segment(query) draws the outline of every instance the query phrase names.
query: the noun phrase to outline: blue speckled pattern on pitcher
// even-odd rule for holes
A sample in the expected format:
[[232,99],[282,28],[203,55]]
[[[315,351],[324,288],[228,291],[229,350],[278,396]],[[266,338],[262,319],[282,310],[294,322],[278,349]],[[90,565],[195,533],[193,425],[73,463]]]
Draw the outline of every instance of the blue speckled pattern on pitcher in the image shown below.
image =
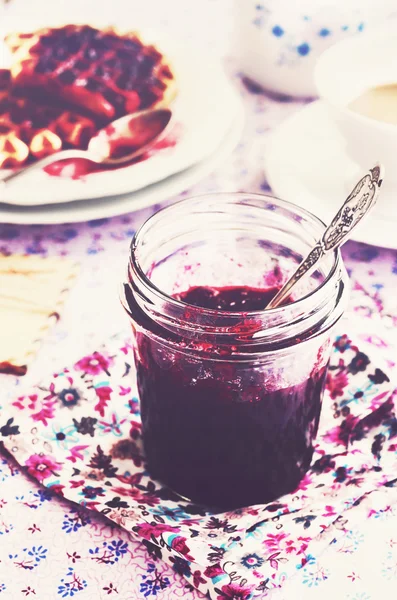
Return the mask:
[[244,73],[267,90],[286,95],[309,97],[315,95],[312,73],[316,59],[326,48],[342,38],[362,32],[386,17],[390,12],[386,3],[375,11],[374,3],[355,0],[335,3],[328,0],[303,0],[293,3],[288,0],[235,0],[236,12],[236,34],[239,40],[241,66]]

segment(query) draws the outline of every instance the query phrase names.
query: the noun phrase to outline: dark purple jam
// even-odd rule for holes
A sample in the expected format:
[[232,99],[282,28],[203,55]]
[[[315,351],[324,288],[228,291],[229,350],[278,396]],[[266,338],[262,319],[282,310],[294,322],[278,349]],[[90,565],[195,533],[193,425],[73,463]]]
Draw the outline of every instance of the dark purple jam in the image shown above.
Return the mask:
[[[224,510],[271,501],[295,489],[309,467],[313,452],[312,442],[318,427],[326,368],[313,369],[311,377],[297,386],[279,389],[273,384],[269,386],[269,370],[249,361],[233,360],[232,351],[222,359],[193,356],[167,346],[167,333],[150,327],[148,320],[132,300],[130,307],[137,326],[135,342],[138,390],[140,397],[144,444],[148,468],[152,476],[165,483],[175,491],[197,503]],[[239,287],[213,288],[195,287],[175,297],[187,304],[220,311],[245,312],[263,310],[277,291]],[[145,333],[145,329],[163,337],[166,343],[160,343]]]

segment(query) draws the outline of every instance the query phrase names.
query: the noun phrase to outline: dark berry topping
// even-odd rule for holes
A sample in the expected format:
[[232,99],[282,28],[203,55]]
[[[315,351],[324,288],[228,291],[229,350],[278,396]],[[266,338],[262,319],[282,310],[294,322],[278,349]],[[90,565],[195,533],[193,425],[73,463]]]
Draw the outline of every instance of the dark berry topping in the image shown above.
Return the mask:
[[109,89],[104,93],[104,97],[115,107],[117,114],[121,114],[125,109],[125,100],[123,96],[117,93],[110,89]]
[[123,41],[123,44],[124,48],[137,52],[142,48],[142,45],[140,41],[136,39],[127,39]]
[[45,74],[53,72],[56,67],[56,62],[52,60],[47,58],[40,59],[36,66],[36,71],[41,74]]
[[42,114],[38,114],[33,117],[31,121],[32,123],[32,127],[36,129],[41,129],[48,125],[48,119]]
[[112,71],[109,67],[105,67],[105,66],[100,65],[95,68],[94,73],[95,75],[105,81],[110,80],[112,77]]
[[42,110],[43,117],[47,119],[49,121],[54,119],[58,117],[59,115],[59,110],[58,110],[54,107],[44,107]]
[[118,49],[116,52],[116,56],[121,59],[123,60],[127,60],[131,59],[131,52],[127,50],[123,49]]
[[84,53],[84,57],[88,60],[94,60],[98,58],[98,52],[95,48],[91,47],[89,47],[85,49]]
[[74,66],[78,71],[83,72],[88,70],[90,66],[90,65],[87,61],[83,60],[78,60],[75,64]]
[[148,76],[150,75],[155,64],[155,60],[152,57],[148,56],[143,56],[139,62],[138,73],[139,71],[139,76],[144,77]]
[[57,59],[61,60],[65,59],[68,55],[68,50],[64,45],[60,45],[53,50],[53,54]]
[[11,71],[8,69],[0,69],[0,83],[9,83],[11,79]]
[[89,26],[84,26],[86,27],[83,27],[79,34],[80,36],[81,41],[88,42],[89,42],[95,38],[98,32],[98,30],[94,29],[93,28]]
[[58,40],[57,39],[54,35],[49,35],[47,36],[43,36],[40,41],[41,41],[42,45],[46,47],[50,47],[54,45]]
[[127,76],[130,80],[134,80],[137,78],[138,72],[138,68],[136,64],[137,63],[132,63],[125,71],[125,72]]
[[121,69],[122,67],[122,62],[118,59],[113,57],[108,59],[103,64],[112,69]]
[[70,85],[71,84],[75,81],[76,77],[75,73],[70,69],[60,73],[58,77],[60,82],[66,85]]
[[10,132],[12,129],[11,127],[5,124],[0,123],[0,135],[6,134]]
[[140,108],[143,109],[148,108],[154,104],[157,101],[158,97],[152,90],[146,89],[144,91],[143,89],[140,95],[141,97],[141,101]]
[[148,81],[148,82],[151,86],[160,90],[163,90],[167,88],[166,84],[164,84],[164,82],[154,77],[151,77]]
[[91,47],[96,49],[98,51],[102,51],[106,49],[106,45],[101,37],[94,38],[91,43]]
[[25,119],[25,115],[24,111],[19,108],[18,106],[13,106],[10,111],[10,115],[11,119],[14,123],[18,124],[22,123]]
[[107,34],[103,36],[103,42],[106,48],[108,48],[113,49],[116,44],[118,43],[119,39],[117,36],[111,34]]
[[153,60],[154,64],[158,63],[161,59],[162,57],[161,53],[159,53],[153,46],[146,49],[146,56],[151,56],[149,57]]
[[166,65],[162,67],[161,72],[162,76],[168,79],[173,79],[173,75],[168,66]]
[[94,92],[99,90],[102,88],[102,84],[96,80],[91,78],[88,78],[86,82],[85,88],[90,91]]
[[116,82],[117,85],[120,89],[130,91],[136,88],[133,80],[124,75],[121,75]]
[[65,43],[67,50],[68,48],[69,53],[74,53],[78,52],[81,47],[81,41],[79,38],[78,34],[72,34],[66,39]]

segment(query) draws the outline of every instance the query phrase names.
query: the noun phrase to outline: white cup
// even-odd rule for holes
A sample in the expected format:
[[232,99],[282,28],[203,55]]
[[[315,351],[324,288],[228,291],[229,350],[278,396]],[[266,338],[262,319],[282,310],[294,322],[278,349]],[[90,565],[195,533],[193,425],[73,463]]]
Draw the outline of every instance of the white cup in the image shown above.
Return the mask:
[[345,139],[347,155],[357,164],[357,170],[366,170],[380,161],[385,167],[385,177],[377,209],[381,214],[397,216],[397,125],[391,124],[367,117],[351,110],[348,105],[365,91],[379,85],[397,83],[397,20],[392,21],[362,36],[343,41],[328,49],[319,59],[315,69],[315,83],[320,98],[324,100],[337,127]]
[[353,34],[361,33],[390,14],[391,6],[397,8],[394,0],[300,0],[294,2],[290,0],[235,0],[235,20],[236,30],[234,38],[237,42],[234,53],[239,55],[240,65],[242,72],[265,89],[280,94],[301,97],[313,97],[316,93],[313,77],[314,66],[319,55],[332,44]]

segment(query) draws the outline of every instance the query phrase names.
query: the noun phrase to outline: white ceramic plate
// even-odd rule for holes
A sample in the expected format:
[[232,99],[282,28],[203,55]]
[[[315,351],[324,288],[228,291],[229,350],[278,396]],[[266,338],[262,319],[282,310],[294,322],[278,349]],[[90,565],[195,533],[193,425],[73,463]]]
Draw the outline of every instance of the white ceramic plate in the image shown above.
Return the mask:
[[18,224],[53,224],[78,222],[110,217],[141,209],[163,201],[189,188],[208,175],[218,167],[232,152],[240,139],[244,121],[244,111],[240,98],[235,94],[232,98],[230,107],[234,116],[229,131],[214,152],[204,160],[189,168],[162,181],[146,187],[131,194],[64,203],[29,207],[23,207],[7,204],[0,204],[0,222]]
[[[346,154],[344,140],[334,126],[328,114],[326,106],[320,101],[316,101],[303,108],[288,119],[272,134],[267,144],[264,163],[267,179],[275,195],[295,203],[315,214],[328,224],[362,173]],[[375,207],[371,213],[354,231],[353,239],[369,244],[389,248],[397,248],[397,219],[391,217],[387,218],[380,213],[379,207]]]
[[[13,182],[6,189],[1,191],[0,198],[2,202],[27,206],[58,203],[120,194],[135,191],[170,176],[204,159],[214,152],[230,127],[233,116],[233,99],[235,92],[218,62],[187,46],[157,34],[146,32],[141,35],[149,43],[153,43],[169,58],[176,76],[178,94],[171,107],[174,113],[175,125],[171,137],[174,133],[177,141],[175,146],[162,149],[142,162],[115,170],[90,174],[76,180],[51,176],[40,170],[29,173]],[[0,55],[5,53],[0,45]]]

